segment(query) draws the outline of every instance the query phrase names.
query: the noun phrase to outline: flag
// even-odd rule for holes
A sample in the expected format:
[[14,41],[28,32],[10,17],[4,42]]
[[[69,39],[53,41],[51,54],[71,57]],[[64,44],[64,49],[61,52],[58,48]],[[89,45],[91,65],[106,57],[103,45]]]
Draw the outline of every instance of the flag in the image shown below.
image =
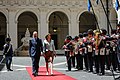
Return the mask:
[[97,5],[99,2],[99,0],[96,0]]
[[120,1],[116,0],[115,7],[118,12],[119,6],[119,2]]
[[88,11],[90,11],[91,5],[91,1],[89,0],[88,1]]

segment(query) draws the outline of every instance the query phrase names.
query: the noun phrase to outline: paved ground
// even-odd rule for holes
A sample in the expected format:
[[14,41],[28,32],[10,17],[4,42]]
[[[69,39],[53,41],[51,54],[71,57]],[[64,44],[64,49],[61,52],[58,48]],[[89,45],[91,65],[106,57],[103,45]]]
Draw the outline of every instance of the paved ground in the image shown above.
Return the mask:
[[[65,58],[64,56],[57,56],[54,61],[54,70],[60,71],[61,72],[74,78],[78,80],[114,80],[112,75],[110,71],[106,71],[106,75],[104,76],[99,76],[95,74],[86,72],[84,71],[77,71],[73,68],[72,67],[72,71],[68,72],[66,71],[67,69],[66,65]],[[14,71],[12,72],[7,72],[5,66],[0,72],[0,80],[31,80],[31,79],[28,73],[27,72],[25,67],[30,66],[31,66],[31,61],[30,57],[14,57],[13,60],[13,67],[12,67]],[[43,57],[41,57],[40,62],[40,66],[45,66],[45,62]],[[117,75],[114,77],[118,77],[120,74],[120,73],[116,73],[115,71],[115,75]]]

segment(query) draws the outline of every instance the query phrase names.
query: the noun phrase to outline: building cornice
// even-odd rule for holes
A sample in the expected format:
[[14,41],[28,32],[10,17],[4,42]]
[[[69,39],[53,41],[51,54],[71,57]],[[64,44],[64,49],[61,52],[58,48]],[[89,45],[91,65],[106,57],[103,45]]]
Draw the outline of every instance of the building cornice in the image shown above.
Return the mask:
[[[87,1],[88,0],[0,0],[0,6],[35,6],[50,7],[56,7],[58,6],[61,7],[59,6],[64,7],[78,7],[87,6]],[[95,6],[96,6],[95,0],[91,1],[94,7]],[[84,5],[85,3],[86,5]]]

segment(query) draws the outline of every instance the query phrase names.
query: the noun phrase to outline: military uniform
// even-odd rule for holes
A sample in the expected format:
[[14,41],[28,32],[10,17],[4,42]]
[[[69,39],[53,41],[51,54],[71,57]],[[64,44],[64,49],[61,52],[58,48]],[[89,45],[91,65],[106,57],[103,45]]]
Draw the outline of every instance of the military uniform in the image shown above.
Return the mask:
[[87,49],[88,57],[89,71],[90,70],[89,72],[93,72],[93,44],[94,40],[93,35],[93,31],[92,30],[88,30],[87,45]]
[[[71,64],[72,56],[74,55],[71,54],[73,51],[72,38],[71,36],[67,36],[65,40],[63,48],[65,51],[66,60],[67,60],[68,71],[71,71]],[[75,66],[75,65],[74,64],[74,66]]]
[[116,38],[116,34],[112,34],[111,37],[112,38],[114,39],[110,41],[111,50],[110,55],[110,59],[112,67],[113,65],[113,70],[116,71],[117,65],[117,60],[118,62],[117,57],[117,51],[116,53],[117,47],[117,43],[116,45],[117,41]]
[[79,34],[78,47],[78,59],[77,63],[80,63],[78,65],[78,69],[83,70],[83,46],[82,48],[83,43],[83,39],[82,36],[83,38],[82,33]]
[[13,51],[12,44],[10,44],[11,39],[10,38],[6,38],[6,44],[4,45],[3,54],[4,56],[5,54],[6,66],[7,70],[9,71],[13,71],[11,68],[12,59],[13,55]]
[[87,41],[87,33],[83,33],[83,55],[85,67],[86,70],[88,70],[88,58],[87,47],[87,43],[86,45]]

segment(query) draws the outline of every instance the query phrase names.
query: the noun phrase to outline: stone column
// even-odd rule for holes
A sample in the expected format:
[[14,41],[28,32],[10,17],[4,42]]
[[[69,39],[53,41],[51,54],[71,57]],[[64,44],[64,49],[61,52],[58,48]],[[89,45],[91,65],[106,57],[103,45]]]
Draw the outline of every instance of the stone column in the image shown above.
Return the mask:
[[40,20],[37,21],[38,25],[38,37],[41,38],[41,29]]
[[47,17],[47,13],[46,9],[44,9],[40,8],[40,24],[41,22],[40,27],[40,35],[41,39],[45,39],[45,35],[48,34],[48,23],[47,19],[46,15]]
[[9,33],[11,40],[12,45],[13,43],[13,49],[16,49],[17,47],[17,37],[20,37],[18,36],[17,35],[17,22],[15,22],[15,16],[16,12],[15,14],[16,9],[11,8],[7,8],[9,17],[8,20],[8,27],[7,25],[8,29],[8,32],[6,33]]
[[103,28],[107,30],[107,19],[103,10],[104,9],[100,9],[99,16],[100,14],[99,18],[100,24],[100,28]]
[[69,35],[71,35],[73,37],[79,34],[79,25],[76,24],[78,24],[77,21],[77,9],[70,9],[71,15],[70,25],[69,30]]

